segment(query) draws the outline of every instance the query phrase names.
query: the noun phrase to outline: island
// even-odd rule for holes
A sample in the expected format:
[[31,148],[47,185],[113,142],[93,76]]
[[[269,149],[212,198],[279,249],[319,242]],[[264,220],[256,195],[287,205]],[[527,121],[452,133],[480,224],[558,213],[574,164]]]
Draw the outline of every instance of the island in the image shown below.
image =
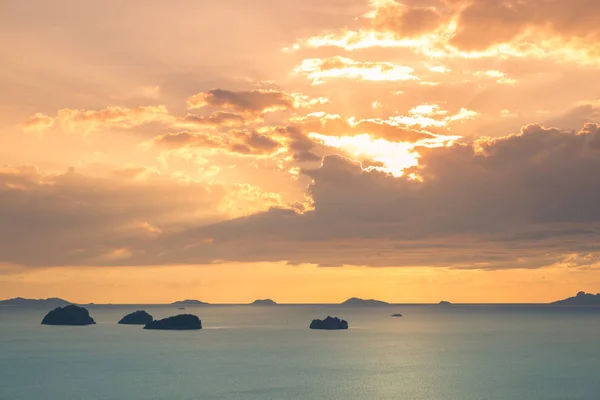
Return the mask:
[[372,299],[364,299],[353,297],[352,297],[340,304],[342,305],[347,306],[386,306],[390,304],[388,303],[383,301]]
[[258,299],[251,303],[251,305],[252,305],[271,306],[276,305],[278,304],[274,301],[270,299]]
[[188,314],[181,314],[179,315],[170,317],[159,320],[157,320],[147,323],[144,327],[144,329],[151,330],[197,330],[202,329],[201,321],[196,315]]
[[28,299],[20,297],[4,300],[0,300],[0,305],[15,306],[39,306],[58,307],[65,306],[71,304],[71,303],[63,299],[59,298],[35,299]]
[[81,326],[97,324],[89,314],[88,310],[82,307],[74,305],[66,305],[68,306],[56,308],[48,313],[43,319],[41,323],[45,325]]
[[576,306],[600,306],[600,293],[595,294],[587,293],[583,291],[579,291],[574,297],[570,297],[565,299],[556,301],[551,303],[553,305]]
[[117,324],[134,325],[145,325],[153,321],[153,317],[144,310],[139,310],[126,315]]
[[438,303],[438,304],[442,306],[447,306],[452,304],[448,301],[445,301],[443,300]]
[[309,327],[310,329],[327,330],[339,330],[348,329],[348,325],[347,321],[340,319],[336,317],[327,316],[324,320],[317,319],[313,319]]
[[395,317],[402,317],[402,314],[398,313],[394,313],[396,314],[393,314],[390,316]]
[[209,303],[204,302],[197,300],[189,299],[185,299],[187,300],[177,301],[171,304],[174,305],[208,305]]

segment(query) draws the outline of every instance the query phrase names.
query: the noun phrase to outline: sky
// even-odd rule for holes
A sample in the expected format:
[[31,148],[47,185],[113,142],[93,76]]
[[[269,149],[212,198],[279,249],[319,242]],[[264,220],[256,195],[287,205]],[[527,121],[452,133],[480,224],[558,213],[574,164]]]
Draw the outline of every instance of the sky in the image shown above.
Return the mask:
[[0,297],[62,297],[75,302],[160,303],[189,298],[218,303],[241,303],[267,297],[283,303],[335,303],[354,296],[397,302],[546,302],[573,295],[578,291],[600,292],[600,6],[596,0],[304,0],[198,0],[97,2],[73,0],[4,0],[0,6]]

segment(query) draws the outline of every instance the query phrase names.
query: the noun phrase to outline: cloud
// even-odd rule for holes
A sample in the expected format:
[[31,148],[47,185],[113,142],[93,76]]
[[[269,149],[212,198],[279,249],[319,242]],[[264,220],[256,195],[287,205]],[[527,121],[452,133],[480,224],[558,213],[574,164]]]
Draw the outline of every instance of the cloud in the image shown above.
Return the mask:
[[37,113],[29,118],[21,124],[21,128],[26,131],[31,131],[42,132],[50,128],[54,125],[55,119],[47,115],[41,113]]
[[[15,263],[29,265],[86,265],[107,262],[105,258],[115,254],[128,255],[133,258],[148,250],[147,242],[174,229],[180,229],[188,224],[196,225],[215,221],[224,216],[215,212],[218,202],[223,195],[221,190],[193,183],[184,184],[157,176],[152,179],[132,180],[132,176],[139,176],[140,172],[124,174],[120,173],[108,178],[96,178],[80,174],[72,170],[61,174],[44,173],[34,166],[0,169],[0,258]],[[127,262],[120,258],[111,262]]]
[[85,133],[89,133],[101,129],[130,129],[145,124],[153,122],[172,123],[173,119],[164,105],[158,106],[143,106],[130,108],[110,106],[101,110],[63,109],[58,110],[55,118],[40,113],[36,114],[21,124],[26,129],[45,130],[53,126],[57,122],[63,130],[74,131]]
[[300,65],[296,68],[294,72],[305,75],[312,80],[313,85],[323,83],[327,79],[346,79],[372,81],[396,81],[417,80],[419,79],[412,74],[413,68],[388,62],[362,62],[339,56],[322,59],[316,58],[303,60]]
[[370,3],[376,7],[368,16],[371,20],[370,23],[373,29],[379,31],[389,31],[394,33],[400,38],[417,36],[435,30],[440,24],[442,17],[435,7],[426,7],[410,6],[391,0],[377,0]]
[[219,89],[214,89],[207,92],[199,93],[188,98],[187,103],[190,109],[209,107],[219,109],[223,109],[250,115],[259,115],[266,112],[281,111],[289,111],[294,109],[294,97],[284,92],[273,90],[264,90],[234,91]]
[[393,118],[388,120],[372,119],[355,120],[354,118],[343,118],[338,115],[333,115],[322,113],[312,113],[302,117],[293,118],[292,122],[301,128],[304,132],[312,132],[330,136],[351,136],[360,135],[365,133],[377,138],[384,138],[390,141],[404,142],[402,141],[414,142],[420,140],[434,138],[433,134],[427,131],[418,129],[418,127],[412,127],[394,120]]
[[[588,124],[576,134],[529,124],[518,134],[437,148],[420,148],[419,164],[410,170],[423,180],[397,177],[361,166],[358,162],[339,156],[326,156],[319,168],[302,170],[301,174],[313,180],[308,191],[312,206],[300,212],[280,207],[278,198],[241,187],[236,194],[224,188],[156,179],[135,179],[141,171],[107,179],[86,177],[73,171],[62,174],[43,174],[34,167],[4,169],[0,174],[0,261],[28,265],[92,265],[110,263],[115,265],[198,264],[220,261],[282,261],[328,265],[410,266],[427,265],[482,269],[515,268],[535,268],[560,262],[566,256],[600,254],[600,188],[600,125]],[[230,200],[243,196],[262,200],[279,208],[221,222],[216,210],[224,197]]]
[[[249,213],[253,213],[284,204],[280,194],[267,192],[251,184],[211,185],[162,175],[143,167],[134,167],[116,170],[109,176],[97,177],[81,174],[72,169],[63,173],[43,173],[37,166],[0,167],[0,264],[5,263],[32,266],[140,265],[140,261],[146,265],[169,264],[176,254],[166,255],[162,246],[170,242],[169,237],[189,229]],[[157,258],[148,264],[146,257]]]
[[596,22],[600,14],[595,0],[575,0],[571,1],[553,0],[463,0],[438,2],[435,6],[425,7],[407,4],[392,0],[374,0],[370,2],[371,9],[361,20],[363,25],[358,28],[327,31],[297,43],[293,48],[297,50],[301,48],[338,47],[350,51],[369,48],[405,48],[432,58],[448,58],[517,57],[554,58],[596,64],[600,31]]
[[190,114],[183,118],[182,123],[187,124],[202,126],[229,126],[244,125],[245,120],[243,116],[235,113],[227,112],[222,112],[218,111],[206,116],[202,116],[198,115]]
[[220,149],[235,153],[247,155],[254,155],[271,154],[278,150],[281,146],[279,142],[267,136],[255,131],[232,130],[223,134],[217,134],[186,132],[171,133],[160,135],[151,140],[150,144],[167,149],[194,148]]
[[575,0],[567,2],[558,0],[530,0],[522,1],[512,0],[508,1],[481,0],[471,2],[460,12],[457,24],[457,30],[450,43],[464,50],[484,50],[495,44],[513,42],[521,36],[536,34],[552,35],[565,41],[565,44],[577,47],[596,47],[597,40],[600,36],[600,29],[596,22],[600,14],[597,4],[594,0]]

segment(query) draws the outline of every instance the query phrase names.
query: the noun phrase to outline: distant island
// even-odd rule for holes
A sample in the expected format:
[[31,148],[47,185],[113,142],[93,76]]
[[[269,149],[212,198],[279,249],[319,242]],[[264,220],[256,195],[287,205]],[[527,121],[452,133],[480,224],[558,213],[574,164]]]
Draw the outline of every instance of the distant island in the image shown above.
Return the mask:
[[348,324],[345,320],[335,317],[328,316],[323,320],[317,319],[313,319],[309,327],[310,329],[325,330],[339,330],[348,329]]
[[203,302],[198,300],[186,299],[187,300],[177,301],[170,304],[174,305],[207,305],[210,303]]
[[265,305],[269,306],[273,305],[277,305],[278,304],[274,301],[270,299],[258,299],[251,303],[251,305],[260,305],[265,306]]
[[600,293],[595,294],[587,293],[583,291],[579,291],[576,296],[553,302],[550,304],[556,305],[579,306],[600,306]]
[[145,325],[143,329],[150,330],[197,330],[202,329],[201,321],[196,315],[188,314],[182,314],[180,315],[174,316],[150,322]]
[[393,317],[402,317],[402,314],[400,313],[396,313],[391,315]]
[[342,305],[347,306],[380,306],[389,305],[389,303],[383,301],[372,299],[364,299],[353,297],[352,297],[340,304]]
[[0,300],[0,305],[19,306],[39,306],[58,307],[73,304],[61,298],[34,299],[28,299],[20,297],[15,298],[4,300]]
[[438,303],[438,304],[443,306],[450,305],[452,304],[448,301],[445,301],[443,300]]
[[88,310],[82,307],[75,305],[66,305],[68,306],[55,308],[44,317],[41,324],[46,325],[78,326],[90,325],[97,324],[89,314]]

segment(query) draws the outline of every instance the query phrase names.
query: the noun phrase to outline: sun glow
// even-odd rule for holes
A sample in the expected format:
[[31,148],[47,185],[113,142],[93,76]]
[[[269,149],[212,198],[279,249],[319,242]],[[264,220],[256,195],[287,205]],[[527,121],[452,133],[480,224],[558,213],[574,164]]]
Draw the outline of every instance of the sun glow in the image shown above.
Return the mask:
[[[354,136],[329,136],[316,133],[310,133],[309,137],[327,146],[333,147],[341,150],[354,159],[363,163],[367,162],[374,162],[382,165],[365,166],[364,170],[376,170],[391,174],[395,177],[402,177],[406,168],[414,167],[418,165],[418,160],[420,156],[417,150],[418,147],[439,147],[451,145],[456,140],[460,138],[459,136],[438,136],[412,143],[408,142],[391,142],[387,140],[379,138],[374,138],[367,133]],[[411,173],[409,179],[421,179],[418,175]]]

